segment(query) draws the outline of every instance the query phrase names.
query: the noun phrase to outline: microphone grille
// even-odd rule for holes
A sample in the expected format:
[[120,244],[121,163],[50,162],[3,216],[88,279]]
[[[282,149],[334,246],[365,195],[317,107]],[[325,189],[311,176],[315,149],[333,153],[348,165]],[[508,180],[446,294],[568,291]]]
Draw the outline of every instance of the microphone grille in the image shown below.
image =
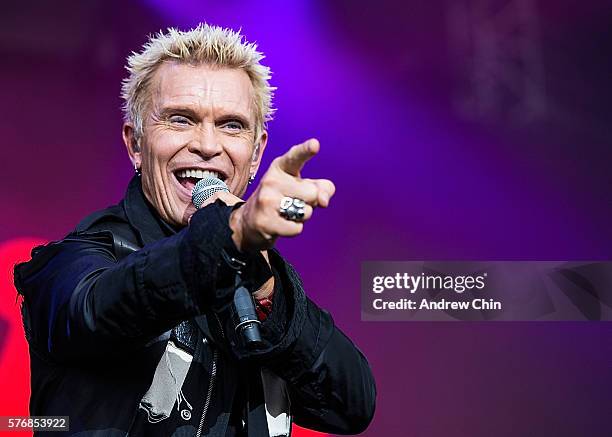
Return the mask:
[[197,182],[194,187],[192,191],[192,201],[197,210],[199,209],[206,200],[210,198],[213,194],[220,191],[224,191],[229,192],[227,185],[221,180],[217,178],[211,177],[205,177]]

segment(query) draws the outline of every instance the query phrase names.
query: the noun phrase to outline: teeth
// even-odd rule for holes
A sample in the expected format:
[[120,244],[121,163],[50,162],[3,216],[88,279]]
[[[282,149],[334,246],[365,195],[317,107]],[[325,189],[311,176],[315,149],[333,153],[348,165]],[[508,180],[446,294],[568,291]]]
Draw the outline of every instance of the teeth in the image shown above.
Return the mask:
[[219,178],[219,174],[217,172],[205,170],[195,169],[183,169],[185,170],[180,170],[176,172],[176,176],[182,178],[188,177],[201,179],[207,177]]

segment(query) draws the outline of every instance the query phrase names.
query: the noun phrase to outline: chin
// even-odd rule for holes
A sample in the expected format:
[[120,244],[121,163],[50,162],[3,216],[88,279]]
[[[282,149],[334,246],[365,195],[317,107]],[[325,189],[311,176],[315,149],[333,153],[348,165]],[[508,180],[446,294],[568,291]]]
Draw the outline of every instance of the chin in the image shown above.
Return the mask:
[[191,204],[187,205],[181,205],[180,210],[173,214],[172,219],[172,224],[183,226],[187,226],[189,222],[189,219],[196,211],[195,207]]

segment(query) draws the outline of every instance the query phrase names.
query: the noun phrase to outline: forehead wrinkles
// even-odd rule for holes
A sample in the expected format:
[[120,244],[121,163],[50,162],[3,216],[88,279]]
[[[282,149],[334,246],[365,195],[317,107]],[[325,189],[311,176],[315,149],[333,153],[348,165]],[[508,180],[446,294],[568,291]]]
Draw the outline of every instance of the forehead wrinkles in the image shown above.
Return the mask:
[[237,69],[215,68],[204,66],[193,66],[185,64],[167,63],[160,66],[153,79],[151,96],[155,109],[171,106],[184,106],[203,114],[212,111],[220,113],[237,113],[249,118],[254,124],[255,118],[254,90],[246,72]]

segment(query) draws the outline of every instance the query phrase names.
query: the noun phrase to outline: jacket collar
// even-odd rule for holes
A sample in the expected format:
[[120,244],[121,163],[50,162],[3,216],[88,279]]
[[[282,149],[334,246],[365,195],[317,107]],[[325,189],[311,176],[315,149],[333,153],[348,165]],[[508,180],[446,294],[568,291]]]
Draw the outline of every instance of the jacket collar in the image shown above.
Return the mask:
[[123,202],[123,207],[128,221],[135,231],[142,245],[150,244],[163,238],[174,234],[179,230],[162,220],[156,210],[147,200],[143,192],[141,182],[141,177],[135,175],[129,183]]

